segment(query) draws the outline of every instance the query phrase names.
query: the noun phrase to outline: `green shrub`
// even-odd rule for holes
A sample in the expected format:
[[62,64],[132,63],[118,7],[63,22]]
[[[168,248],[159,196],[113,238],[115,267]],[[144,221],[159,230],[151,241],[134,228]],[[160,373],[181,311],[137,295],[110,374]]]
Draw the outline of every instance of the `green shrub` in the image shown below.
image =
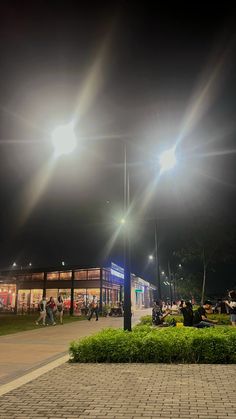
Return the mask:
[[69,349],[72,362],[100,362],[125,363],[130,362],[177,363],[236,363],[236,329],[229,327],[221,327],[201,329],[191,328],[158,328],[146,325],[134,327],[132,332],[124,331],[120,329],[106,329],[94,335],[81,340],[72,342]]

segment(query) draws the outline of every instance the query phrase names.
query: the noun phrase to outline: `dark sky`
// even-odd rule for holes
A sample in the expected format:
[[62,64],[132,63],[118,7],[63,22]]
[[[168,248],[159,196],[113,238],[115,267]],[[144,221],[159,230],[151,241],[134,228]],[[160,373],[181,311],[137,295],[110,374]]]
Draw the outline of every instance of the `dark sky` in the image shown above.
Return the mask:
[[[1,199],[0,266],[5,267],[16,261],[22,266],[31,261],[35,266],[56,265],[63,259],[68,263],[85,265],[106,264],[110,258],[120,262],[122,239],[119,235],[112,252],[108,252],[110,240],[117,228],[117,221],[122,217],[123,199],[123,159],[124,141],[127,145],[131,198],[134,203],[132,215],[133,271],[144,273],[147,255],[152,252],[154,243],[153,220],[158,217],[162,237],[167,229],[170,243],[177,230],[177,225],[185,229],[198,219],[210,216],[220,220],[228,226],[235,220],[235,156],[236,146],[235,135],[236,51],[235,16],[229,2],[214,7],[206,2],[190,9],[176,2],[176,6],[161,6],[163,2],[142,2],[139,6],[137,1],[102,2],[39,1],[2,1],[0,7],[1,18],[0,27],[1,62],[0,93],[0,192]],[[55,127],[71,120],[76,114],[78,146],[73,154],[60,158],[51,170],[50,162],[53,152],[50,134]],[[146,191],[158,176],[157,158],[161,151],[177,143],[178,164],[174,171],[162,176],[152,189],[150,199],[146,201]]]

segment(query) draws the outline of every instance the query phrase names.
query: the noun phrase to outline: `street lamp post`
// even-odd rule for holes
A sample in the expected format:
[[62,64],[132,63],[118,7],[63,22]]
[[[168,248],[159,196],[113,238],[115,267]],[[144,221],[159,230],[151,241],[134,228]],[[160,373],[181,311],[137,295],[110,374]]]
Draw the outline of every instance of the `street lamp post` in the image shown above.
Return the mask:
[[[124,231],[124,330],[132,331],[131,318],[131,280],[130,257],[130,225],[129,219],[125,226]],[[130,200],[129,178],[129,174],[127,171],[127,154],[126,145],[124,145],[124,213],[126,218],[128,215]]]
[[170,286],[170,294],[171,306],[173,302],[173,298],[172,285],[172,275],[171,271],[170,262],[168,259],[168,274]]
[[158,231],[157,220],[155,223],[155,250],[156,268],[156,278],[158,295],[158,299],[161,300],[162,298],[161,286],[160,271],[159,251],[159,244],[158,235]]

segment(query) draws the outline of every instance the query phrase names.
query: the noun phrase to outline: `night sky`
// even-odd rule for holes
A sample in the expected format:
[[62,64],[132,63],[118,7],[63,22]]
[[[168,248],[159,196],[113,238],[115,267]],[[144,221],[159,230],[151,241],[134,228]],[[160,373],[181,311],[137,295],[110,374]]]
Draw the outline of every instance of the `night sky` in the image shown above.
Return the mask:
[[[59,265],[63,259],[66,263],[86,266],[107,265],[111,259],[122,264],[122,234],[118,235],[113,247],[109,247],[123,213],[123,174],[124,144],[126,142],[132,207],[132,271],[151,277],[152,268],[147,268],[147,256],[154,250],[154,220],[158,219],[161,241],[166,244],[160,252],[164,261],[166,248],[172,245],[178,234],[197,222],[211,217],[225,224],[226,228],[235,229],[236,189],[235,159],[236,145],[235,99],[236,89],[236,51],[235,14],[227,1],[222,6],[200,6],[189,9],[176,2],[176,6],[161,7],[158,2],[115,1],[103,2],[39,1],[2,1],[0,7],[1,76],[0,81],[0,194],[1,200],[0,265],[3,269],[15,261],[22,267],[32,262],[33,266]],[[77,149],[70,155],[62,157],[52,164],[53,149],[50,136],[55,127],[69,122],[76,119]],[[176,144],[178,163],[174,170],[158,178],[158,157],[163,150]],[[235,265],[231,264],[229,270],[233,276]],[[147,200],[146,195],[151,186],[152,192]]]

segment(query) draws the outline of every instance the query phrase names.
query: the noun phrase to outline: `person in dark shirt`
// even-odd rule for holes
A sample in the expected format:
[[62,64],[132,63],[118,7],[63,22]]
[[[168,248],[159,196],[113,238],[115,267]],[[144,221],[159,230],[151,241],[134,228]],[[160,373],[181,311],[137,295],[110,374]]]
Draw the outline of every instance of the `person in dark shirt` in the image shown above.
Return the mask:
[[180,306],[180,310],[183,316],[184,320],[184,326],[190,327],[193,326],[193,311],[191,302],[187,301],[185,302],[183,302]]
[[166,316],[170,314],[170,310],[167,310],[166,313],[163,313],[162,310],[162,305],[159,301],[155,301],[157,302],[154,302],[152,313],[152,323],[157,326],[165,326],[164,320]]
[[219,321],[215,320],[211,320],[207,318],[207,316],[206,311],[207,311],[211,310],[212,304],[210,301],[206,300],[203,305],[204,306],[200,306],[194,313],[193,322],[193,326],[199,328],[210,327],[212,327]]

